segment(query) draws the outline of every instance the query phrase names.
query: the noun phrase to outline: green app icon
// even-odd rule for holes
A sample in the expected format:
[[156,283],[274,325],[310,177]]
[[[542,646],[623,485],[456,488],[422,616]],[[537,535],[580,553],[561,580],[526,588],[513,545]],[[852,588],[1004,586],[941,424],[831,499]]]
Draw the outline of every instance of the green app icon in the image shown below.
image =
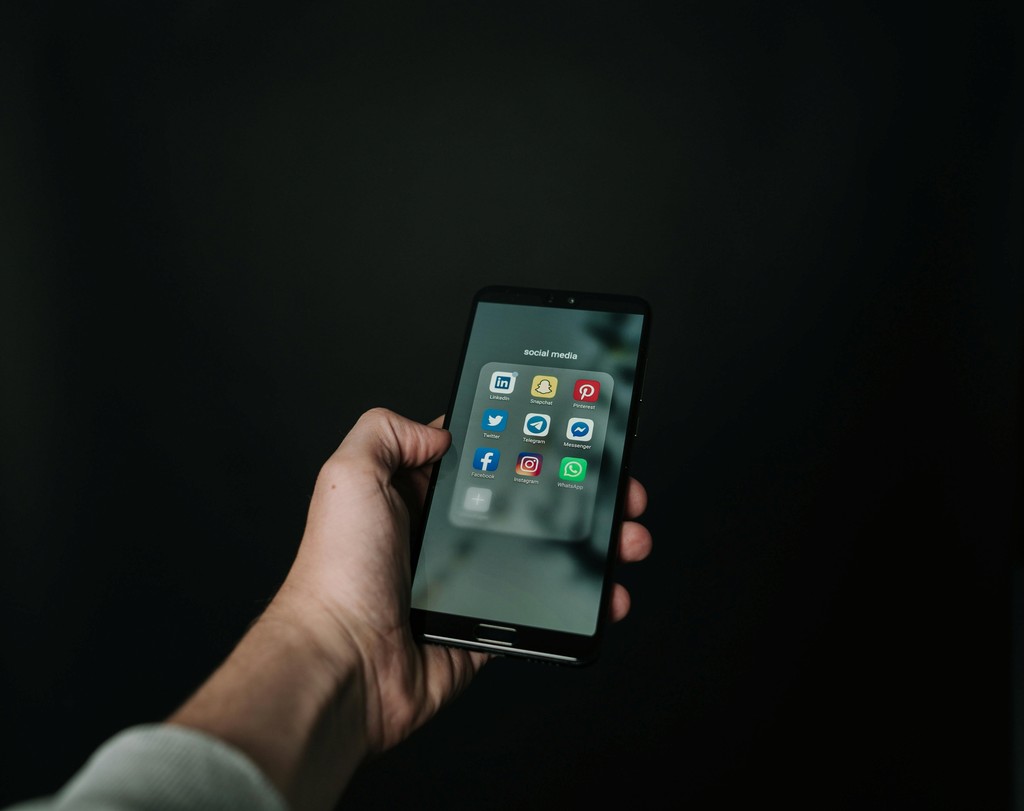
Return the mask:
[[559,474],[560,479],[575,482],[580,482],[585,479],[587,470],[587,462],[585,459],[573,457],[566,457],[561,460]]

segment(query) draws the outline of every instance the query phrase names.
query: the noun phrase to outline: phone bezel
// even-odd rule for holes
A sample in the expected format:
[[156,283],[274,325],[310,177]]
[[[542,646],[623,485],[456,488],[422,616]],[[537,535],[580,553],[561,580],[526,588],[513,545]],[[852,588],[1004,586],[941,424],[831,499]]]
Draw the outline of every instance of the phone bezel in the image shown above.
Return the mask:
[[[509,286],[490,286],[481,289],[474,295],[467,320],[457,367],[443,426],[448,429],[465,370],[465,362],[479,304],[485,302],[550,308],[632,313],[643,316],[632,395],[630,401],[622,453],[623,463],[618,473],[612,527],[605,556],[605,565],[595,633],[586,635],[529,626],[512,625],[488,618],[468,617],[415,608],[411,609],[410,618],[413,635],[420,641],[568,665],[584,665],[596,661],[605,629],[616,561],[615,547],[629,476],[629,464],[642,398],[652,311],[648,302],[637,296]],[[411,572],[414,577],[424,537],[424,532],[439,473],[438,463],[432,471],[426,497],[412,541],[411,554]],[[513,628],[516,634],[514,643],[481,640],[478,630],[481,624],[494,628]]]

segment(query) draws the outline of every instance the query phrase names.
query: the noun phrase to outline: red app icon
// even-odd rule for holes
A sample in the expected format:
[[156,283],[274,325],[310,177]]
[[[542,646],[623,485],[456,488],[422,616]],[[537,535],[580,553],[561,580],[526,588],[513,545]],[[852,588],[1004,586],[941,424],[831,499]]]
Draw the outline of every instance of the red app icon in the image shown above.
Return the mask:
[[600,390],[600,382],[595,380],[581,379],[576,381],[573,394],[574,400],[585,402],[597,402]]

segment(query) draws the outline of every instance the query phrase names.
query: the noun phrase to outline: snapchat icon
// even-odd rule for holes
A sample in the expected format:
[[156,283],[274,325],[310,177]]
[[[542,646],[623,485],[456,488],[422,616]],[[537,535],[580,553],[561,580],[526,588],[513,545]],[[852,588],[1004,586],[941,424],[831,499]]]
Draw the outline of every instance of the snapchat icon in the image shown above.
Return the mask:
[[557,378],[549,375],[538,375],[533,378],[531,389],[531,394],[536,397],[547,398],[554,398],[557,388]]

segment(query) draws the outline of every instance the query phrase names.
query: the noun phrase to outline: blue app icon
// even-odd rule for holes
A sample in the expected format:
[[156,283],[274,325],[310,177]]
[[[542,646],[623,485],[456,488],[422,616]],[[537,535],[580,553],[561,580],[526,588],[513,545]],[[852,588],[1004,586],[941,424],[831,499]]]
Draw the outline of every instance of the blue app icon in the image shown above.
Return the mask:
[[506,410],[494,409],[488,409],[484,411],[482,419],[482,428],[487,431],[496,432],[502,432],[507,426],[508,413]]
[[594,421],[586,418],[571,418],[567,424],[566,438],[587,441],[593,438]]
[[500,451],[494,448],[481,447],[476,449],[473,459],[473,468],[481,471],[488,472],[494,471],[498,466],[500,458]]
[[525,418],[523,430],[524,434],[540,437],[547,435],[550,427],[550,415],[539,413],[530,413]]

